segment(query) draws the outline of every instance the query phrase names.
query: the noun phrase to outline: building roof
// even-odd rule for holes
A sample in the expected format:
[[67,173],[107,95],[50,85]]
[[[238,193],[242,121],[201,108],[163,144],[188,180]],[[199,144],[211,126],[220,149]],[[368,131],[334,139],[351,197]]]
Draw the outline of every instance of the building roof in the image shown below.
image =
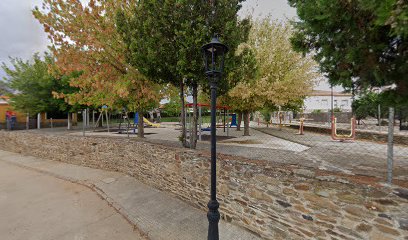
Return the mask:
[[2,105],[7,104],[8,104],[8,100],[11,99],[9,97],[4,95],[0,95],[0,104],[4,104]]
[[[314,90],[309,94],[307,95],[309,96],[331,96],[331,91],[323,90]],[[333,91],[333,96],[339,96],[352,97],[352,94],[350,93],[334,92]]]

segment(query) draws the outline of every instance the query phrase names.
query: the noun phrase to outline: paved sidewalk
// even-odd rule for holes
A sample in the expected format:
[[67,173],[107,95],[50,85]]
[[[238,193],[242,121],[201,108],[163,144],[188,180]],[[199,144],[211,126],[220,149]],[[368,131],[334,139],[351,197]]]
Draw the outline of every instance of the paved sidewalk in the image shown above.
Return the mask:
[[[263,128],[256,128],[257,130],[269,135],[301,144],[310,148],[302,152],[298,155],[293,154],[281,157],[283,159],[296,158],[300,164],[314,164],[314,167],[325,170],[331,170],[343,172],[349,174],[356,174],[380,177],[385,179],[387,167],[387,143],[376,143],[360,140],[340,142],[338,141],[333,141],[329,135],[320,134],[306,131],[304,135],[296,135],[298,130],[289,128],[284,128],[280,131],[277,127]],[[394,170],[393,174],[395,179],[406,181],[408,180],[408,146],[395,145],[393,148],[394,166]]]
[[[7,162],[29,170],[34,171],[57,178],[81,184],[87,186],[95,191],[112,206],[132,223],[150,239],[156,240],[198,240],[207,238],[207,230],[208,224],[205,212],[197,209],[173,197],[169,194],[160,191],[150,187],[140,182],[133,178],[120,173],[88,168],[59,162],[51,161],[4,151],[0,151],[0,162]],[[220,239],[227,240],[254,240],[260,238],[240,227],[221,221],[220,222]]]
[[23,168],[0,160],[0,239],[7,240],[108,240],[116,239],[125,240],[139,240],[146,239],[136,228],[102,199],[87,187],[56,178],[49,175]]

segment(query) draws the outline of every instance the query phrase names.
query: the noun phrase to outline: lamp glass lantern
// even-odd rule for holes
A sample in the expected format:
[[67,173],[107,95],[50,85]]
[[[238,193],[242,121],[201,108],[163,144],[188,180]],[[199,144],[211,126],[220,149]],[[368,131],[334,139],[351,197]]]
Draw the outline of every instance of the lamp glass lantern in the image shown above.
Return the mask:
[[206,44],[202,47],[202,51],[204,60],[205,68],[205,73],[208,77],[212,77],[216,78],[221,76],[224,68],[224,65],[225,55],[228,51],[229,50],[227,46],[223,44],[219,41],[218,37],[215,36],[210,43]]

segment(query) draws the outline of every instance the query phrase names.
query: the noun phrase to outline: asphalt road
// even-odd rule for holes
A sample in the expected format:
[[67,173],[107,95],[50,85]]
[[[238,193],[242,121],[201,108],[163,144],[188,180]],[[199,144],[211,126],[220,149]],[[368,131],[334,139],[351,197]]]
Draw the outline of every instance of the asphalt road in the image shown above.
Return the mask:
[[38,172],[13,165],[0,161],[0,239],[9,240],[92,240],[96,239],[101,240],[126,240],[130,239],[135,240],[144,239],[138,231],[94,192],[84,186],[66,181]]

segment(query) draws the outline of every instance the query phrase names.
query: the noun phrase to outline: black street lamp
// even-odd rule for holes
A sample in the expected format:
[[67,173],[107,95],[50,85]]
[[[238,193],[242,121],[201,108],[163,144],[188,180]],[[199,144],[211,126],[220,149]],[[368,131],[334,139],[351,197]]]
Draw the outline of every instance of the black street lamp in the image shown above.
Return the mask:
[[211,199],[208,204],[209,211],[208,211],[207,215],[209,223],[208,236],[208,240],[219,240],[218,223],[220,219],[220,214],[218,210],[219,206],[216,196],[216,98],[217,82],[222,76],[224,65],[225,54],[228,52],[228,47],[220,42],[215,35],[210,43],[207,44],[202,47],[202,52],[204,57],[205,67],[205,73],[209,79],[210,83],[211,93],[211,187],[210,191],[211,195]]

